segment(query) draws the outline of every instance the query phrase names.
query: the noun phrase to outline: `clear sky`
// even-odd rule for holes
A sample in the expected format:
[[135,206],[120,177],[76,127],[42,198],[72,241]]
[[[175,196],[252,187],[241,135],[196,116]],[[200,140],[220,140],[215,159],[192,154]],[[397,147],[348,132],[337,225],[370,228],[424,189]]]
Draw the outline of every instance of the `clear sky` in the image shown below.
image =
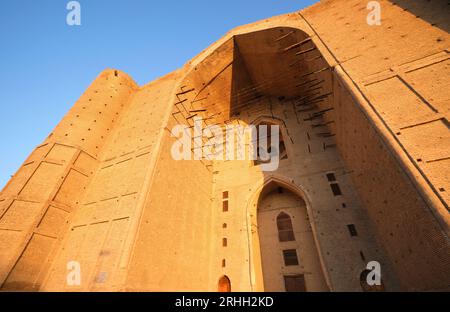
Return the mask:
[[41,143],[100,72],[108,67],[123,70],[141,85],[178,68],[234,27],[276,15],[292,12],[308,6],[317,1],[311,0],[177,0],[152,1],[148,0],[79,0],[81,7],[81,26],[67,26],[66,21],[68,0],[2,0],[0,6],[0,181],[0,190],[16,171],[35,146]]

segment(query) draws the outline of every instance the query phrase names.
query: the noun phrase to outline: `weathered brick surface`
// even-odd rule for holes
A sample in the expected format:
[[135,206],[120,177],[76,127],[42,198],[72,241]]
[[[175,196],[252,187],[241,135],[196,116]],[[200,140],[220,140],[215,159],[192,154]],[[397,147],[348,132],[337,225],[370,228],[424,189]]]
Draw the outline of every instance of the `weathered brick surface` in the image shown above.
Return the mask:
[[[101,73],[43,143],[35,149],[0,194],[0,284],[3,290],[46,290],[69,291],[112,290],[160,291],[164,290],[215,291],[220,277],[226,274],[234,291],[263,290],[273,277],[273,285],[280,285],[284,267],[278,277],[263,275],[265,265],[261,259],[260,238],[269,233],[262,230],[273,217],[262,218],[258,207],[283,209],[286,197],[264,197],[276,187],[282,187],[297,197],[287,202],[304,201],[300,215],[311,223],[310,236],[301,244],[317,256],[299,258],[308,262],[315,258],[314,272],[322,271],[324,282],[306,282],[320,290],[361,290],[359,275],[369,260],[380,261],[385,290],[447,290],[450,284],[449,199],[450,184],[449,79],[450,63],[447,7],[444,1],[381,1],[382,24],[378,27],[366,24],[367,2],[358,0],[335,0],[322,2],[298,12],[274,17],[234,29],[186,64],[183,68],[141,87],[122,71],[106,70]],[[288,156],[274,173],[264,172],[250,161],[175,161],[170,153],[173,142],[169,129],[178,124],[192,125],[193,113],[203,117],[209,125],[272,123],[280,125]],[[81,286],[66,285],[68,261],[79,261],[82,271]],[[343,195],[334,196],[325,174],[334,172]],[[347,227],[350,223],[356,226],[359,235],[350,237]],[[275,247],[262,253],[275,259],[279,250]],[[224,192],[228,192],[228,211],[222,211]],[[311,95],[324,97],[310,104]]]

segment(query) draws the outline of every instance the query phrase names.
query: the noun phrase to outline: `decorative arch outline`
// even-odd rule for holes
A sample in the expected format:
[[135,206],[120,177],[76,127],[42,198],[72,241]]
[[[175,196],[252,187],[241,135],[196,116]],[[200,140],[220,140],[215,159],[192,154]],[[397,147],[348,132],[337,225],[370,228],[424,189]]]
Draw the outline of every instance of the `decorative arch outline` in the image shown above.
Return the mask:
[[[246,211],[247,237],[248,247],[250,287],[251,291],[264,291],[263,274],[260,253],[260,248],[257,224],[258,201],[264,188],[272,183],[274,183],[290,191],[303,199],[306,205],[307,213],[312,216],[310,196],[303,190],[304,188],[293,180],[283,175],[277,174],[270,174],[264,178],[264,181],[256,183],[252,189],[253,191],[247,202]],[[327,271],[322,254],[314,220],[310,217],[310,222],[312,230],[312,234],[316,245],[321,268],[327,285],[330,290],[333,290],[328,270]]]

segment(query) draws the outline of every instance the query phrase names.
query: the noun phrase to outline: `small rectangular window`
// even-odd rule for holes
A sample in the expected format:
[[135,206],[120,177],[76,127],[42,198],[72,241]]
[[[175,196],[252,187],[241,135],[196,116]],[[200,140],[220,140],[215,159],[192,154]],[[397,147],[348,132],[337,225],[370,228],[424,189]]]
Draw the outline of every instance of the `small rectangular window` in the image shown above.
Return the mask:
[[290,266],[299,265],[297,256],[296,249],[289,249],[287,250],[283,250],[283,254],[284,262],[286,266]]
[[326,176],[328,180],[328,181],[333,182],[331,181],[336,181],[336,177],[335,177],[334,173],[329,173],[327,174],[326,175]]
[[338,184],[339,183],[331,183],[330,186],[335,197],[336,196],[341,195],[342,193],[340,188]]
[[298,275],[284,276],[285,288],[287,292],[305,292],[306,290],[306,286],[304,277],[303,273]]
[[223,199],[228,199],[228,191],[224,191],[223,194]]
[[356,228],[354,224],[351,224],[347,225],[349,232],[351,236],[357,236],[357,233]]
[[223,212],[227,212],[228,210],[228,200],[226,200],[222,202],[223,204]]
[[287,214],[281,213],[277,218],[277,225],[279,236],[279,240],[280,242],[293,241],[295,240],[291,219],[290,218]]
[[223,238],[222,241],[222,245],[223,247],[227,247],[227,238]]

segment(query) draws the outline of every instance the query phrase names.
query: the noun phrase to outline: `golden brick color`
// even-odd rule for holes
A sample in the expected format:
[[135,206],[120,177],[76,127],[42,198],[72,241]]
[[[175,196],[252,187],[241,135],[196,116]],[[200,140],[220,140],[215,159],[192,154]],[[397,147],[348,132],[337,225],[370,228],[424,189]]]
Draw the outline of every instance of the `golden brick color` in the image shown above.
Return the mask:
[[[367,2],[359,0],[336,0],[322,2],[298,12],[274,17],[234,29],[178,70],[144,86],[139,86],[123,72],[109,69],[102,72],[43,143],[35,149],[0,194],[0,285],[2,290],[80,291],[217,291],[219,281],[230,281],[232,291],[284,290],[283,275],[304,274],[307,290],[328,291],[361,291],[360,274],[370,260],[380,261],[384,288],[388,290],[450,290],[450,284],[450,159],[449,104],[450,76],[448,7],[446,1],[381,1],[382,24],[378,27],[366,24]],[[174,160],[170,153],[174,140],[169,131],[177,124],[191,124],[194,113],[203,117],[206,123],[219,125],[271,123],[280,125],[287,155],[275,172],[264,172],[251,161]],[[296,240],[282,245],[276,238],[276,217],[281,210],[292,216]],[[81,265],[81,286],[71,286],[66,283],[68,261],[78,261]],[[297,249],[300,266],[294,267],[283,266],[281,252],[284,248]],[[342,194],[335,196],[329,186],[338,183]],[[354,225],[358,235],[350,236],[348,225]],[[328,181],[326,173],[334,173],[335,181]]]

